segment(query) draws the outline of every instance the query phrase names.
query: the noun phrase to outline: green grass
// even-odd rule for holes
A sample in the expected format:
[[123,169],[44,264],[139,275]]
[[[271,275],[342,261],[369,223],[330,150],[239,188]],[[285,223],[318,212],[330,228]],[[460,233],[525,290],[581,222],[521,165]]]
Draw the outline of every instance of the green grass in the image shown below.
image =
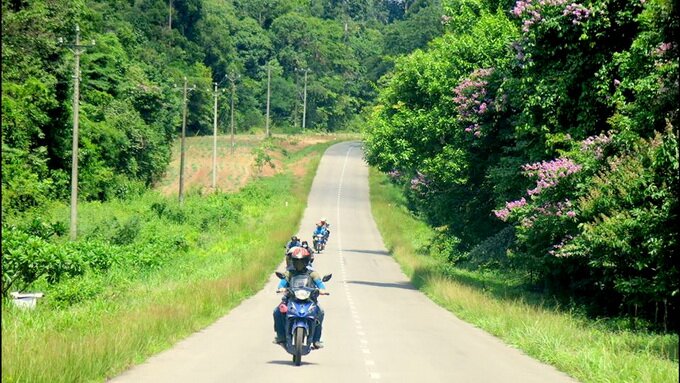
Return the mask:
[[431,229],[407,211],[400,191],[389,183],[385,176],[371,168],[370,175],[370,187],[372,211],[387,247],[416,286],[423,291],[434,301],[460,318],[481,328],[539,360],[552,365],[580,381],[587,383],[669,383],[678,381],[678,334],[659,334],[612,329],[609,325],[587,319],[577,313],[560,311],[552,302],[541,303],[535,294],[522,294],[513,280],[492,275],[454,269],[442,264],[439,260],[423,255],[418,250],[434,235]]
[[[120,223],[134,217],[142,217],[143,223],[134,244],[142,246],[156,238],[167,240],[177,239],[189,246],[171,252],[160,266],[139,270],[117,267],[104,274],[90,274],[63,282],[55,286],[37,283],[37,287],[46,288],[46,296],[33,311],[22,311],[3,301],[2,312],[2,382],[68,382],[103,381],[163,350],[190,334],[205,327],[260,289],[281,259],[280,248],[299,223],[316,167],[323,152],[332,142],[309,149],[306,175],[301,180],[286,173],[256,180],[238,193],[204,196],[189,192],[182,208],[176,206],[176,199],[163,197],[156,193],[149,193],[133,201],[117,201],[106,203],[81,203],[79,232],[86,238],[107,228],[112,216]],[[236,198],[241,204],[240,220],[224,223],[210,221],[211,208],[218,198]],[[92,298],[64,307],[50,301],[60,288],[92,289]],[[187,213],[187,218],[179,223],[155,216],[149,209],[152,203],[163,203]],[[52,209],[53,219],[64,219],[69,216],[66,205]],[[288,202],[287,209],[279,208]]]

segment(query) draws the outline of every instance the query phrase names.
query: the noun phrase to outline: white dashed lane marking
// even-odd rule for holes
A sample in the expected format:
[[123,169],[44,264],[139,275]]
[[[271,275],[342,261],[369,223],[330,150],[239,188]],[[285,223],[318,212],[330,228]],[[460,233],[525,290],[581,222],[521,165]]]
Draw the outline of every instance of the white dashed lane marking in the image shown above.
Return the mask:
[[[371,354],[367,340],[363,338],[366,334],[362,327],[359,313],[355,306],[349,290],[348,280],[345,267],[346,261],[342,249],[341,231],[338,230],[337,238],[338,244],[338,251],[340,264],[340,268],[343,281],[346,298],[348,302],[354,323],[355,329],[359,338],[360,349],[364,356],[364,360],[368,375],[373,380],[379,380],[381,377],[380,373],[375,372],[375,364],[374,360],[367,359],[367,356]],[[344,178],[345,171],[347,163],[352,147],[350,147],[347,152],[341,173],[337,199],[337,213],[336,217],[337,227],[339,228],[341,223],[340,216],[340,203],[342,196],[342,185]]]

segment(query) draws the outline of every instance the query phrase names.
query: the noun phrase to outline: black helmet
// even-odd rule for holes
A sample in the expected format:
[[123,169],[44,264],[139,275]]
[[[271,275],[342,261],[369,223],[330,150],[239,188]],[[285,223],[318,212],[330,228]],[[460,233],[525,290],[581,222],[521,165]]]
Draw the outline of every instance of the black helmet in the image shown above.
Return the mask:
[[292,267],[298,272],[302,272],[306,269],[310,262],[310,257],[306,257],[300,258],[292,257],[291,262]]
[[291,238],[291,242],[292,241],[296,242],[299,241],[299,238],[295,235],[294,234]]

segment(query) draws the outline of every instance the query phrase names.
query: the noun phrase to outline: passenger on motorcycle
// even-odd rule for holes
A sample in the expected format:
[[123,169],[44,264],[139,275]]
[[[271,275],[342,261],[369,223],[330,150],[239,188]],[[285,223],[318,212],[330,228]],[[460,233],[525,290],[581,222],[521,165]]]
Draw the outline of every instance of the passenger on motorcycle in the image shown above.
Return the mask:
[[324,238],[327,242],[330,234],[330,225],[325,217],[322,217],[320,221],[320,224],[325,228],[326,232],[326,234]]
[[[310,265],[311,256],[309,252],[305,251],[298,251],[290,254],[291,267],[284,273],[287,279],[281,279],[276,292],[285,292],[291,277],[300,274],[308,274],[312,279],[319,290],[319,295],[326,295],[326,287],[321,278],[320,274],[312,269]],[[286,319],[285,314],[281,311],[287,309],[287,299],[285,296],[279,305],[275,308],[273,313],[274,321],[274,328],[276,332],[276,336],[273,343],[278,344],[285,343],[286,339]],[[324,343],[320,340],[322,332],[322,326],[325,313],[318,303],[319,302],[315,302],[319,311],[317,317],[318,324],[313,341],[314,348],[319,349],[324,347]]]
[[305,249],[309,252],[311,257],[310,262],[310,266],[311,268],[311,264],[314,262],[315,256],[314,250],[309,246],[308,241],[302,241],[301,246],[301,247]]

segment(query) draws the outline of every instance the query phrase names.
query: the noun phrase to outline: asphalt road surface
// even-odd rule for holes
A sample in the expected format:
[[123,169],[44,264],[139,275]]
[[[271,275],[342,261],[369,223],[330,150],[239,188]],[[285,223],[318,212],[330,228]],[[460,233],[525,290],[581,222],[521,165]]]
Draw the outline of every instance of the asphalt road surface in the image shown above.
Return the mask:
[[[359,142],[345,142],[330,147],[323,157],[314,180],[299,232],[310,244],[315,222],[326,216],[332,227],[327,249],[317,256],[313,266],[322,274],[332,273],[333,277],[326,285],[331,295],[318,298],[326,313],[323,335],[326,347],[302,357],[302,366],[293,366],[292,357],[281,347],[271,343],[274,337],[272,313],[280,298],[275,292],[278,280],[274,275],[262,290],[210,326],[112,380],[116,382],[239,382],[297,382],[351,383],[358,382],[522,382],[576,382],[566,375],[525,355],[485,332],[461,320],[432,302],[412,285],[386,250],[371,213],[368,190],[368,171]],[[285,270],[282,262],[278,270]]]

